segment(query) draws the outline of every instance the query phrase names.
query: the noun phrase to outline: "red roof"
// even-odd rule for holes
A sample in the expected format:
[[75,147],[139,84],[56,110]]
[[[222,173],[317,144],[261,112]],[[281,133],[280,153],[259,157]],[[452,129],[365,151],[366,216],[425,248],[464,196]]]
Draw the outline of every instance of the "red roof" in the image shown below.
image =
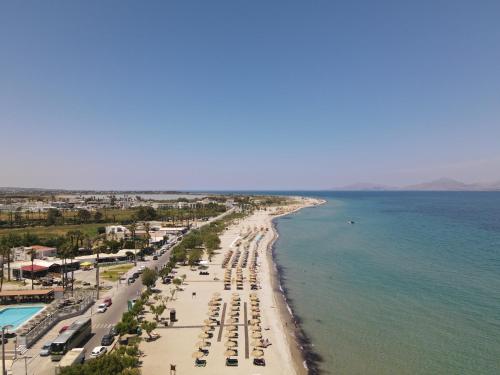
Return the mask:
[[30,272],[34,271],[35,272],[44,271],[48,269],[47,267],[37,265],[33,265],[33,267],[30,265],[21,267],[22,272],[23,271]]

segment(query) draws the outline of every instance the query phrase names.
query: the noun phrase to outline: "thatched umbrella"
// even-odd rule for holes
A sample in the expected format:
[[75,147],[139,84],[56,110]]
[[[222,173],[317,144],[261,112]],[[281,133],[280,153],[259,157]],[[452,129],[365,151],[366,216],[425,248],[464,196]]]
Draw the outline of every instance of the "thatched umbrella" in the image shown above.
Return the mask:
[[226,326],[225,326],[228,331],[237,331],[238,329],[238,327],[234,325],[228,325]]
[[213,320],[209,319],[205,319],[204,321],[205,325],[215,325],[215,322]]
[[252,356],[253,356],[257,358],[261,358],[264,354],[265,353],[261,350],[253,350],[252,352]]
[[206,339],[210,337],[208,334],[208,333],[203,332],[199,334],[198,337],[204,339]]
[[231,309],[233,311],[239,311],[240,309],[240,307],[238,306],[232,306]]
[[236,351],[232,350],[226,350],[224,354],[227,357],[234,356],[236,355]]
[[237,342],[233,341],[227,341],[224,345],[226,346],[224,347],[228,347],[230,348],[235,347],[237,346]]
[[208,346],[208,342],[204,341],[200,341],[195,344],[195,348],[201,348],[206,347]]
[[260,332],[262,330],[260,326],[261,325],[256,324],[254,325],[252,325],[251,328],[252,331],[258,331]]
[[254,319],[256,318],[250,320],[250,324],[255,325],[255,324],[259,324],[260,323],[260,319]]
[[259,347],[263,345],[261,341],[262,340],[253,340],[251,343],[251,345],[255,347]]
[[231,338],[235,338],[239,335],[237,333],[233,331],[230,331],[225,333],[225,337]]
[[237,311],[232,311],[228,314],[232,317],[236,317],[239,316],[239,312]]
[[235,292],[234,293],[233,291],[232,296],[239,296],[239,293]]
[[262,338],[262,334],[259,332],[254,332],[251,337],[255,339],[259,339]]
[[192,355],[192,357],[198,359],[204,356],[203,352],[197,351],[198,352],[194,352]]
[[234,318],[229,318],[227,321],[228,324],[234,324],[238,323],[238,320]]

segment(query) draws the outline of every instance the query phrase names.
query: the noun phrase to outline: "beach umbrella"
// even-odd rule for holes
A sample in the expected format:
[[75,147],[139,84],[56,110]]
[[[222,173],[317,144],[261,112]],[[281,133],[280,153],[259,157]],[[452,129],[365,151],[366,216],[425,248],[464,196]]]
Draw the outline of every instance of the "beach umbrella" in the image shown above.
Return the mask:
[[229,314],[230,316],[235,317],[235,316],[239,316],[239,312],[237,311],[231,311]]
[[251,292],[249,295],[252,297],[253,296],[257,296],[257,293],[255,292]]
[[225,337],[232,338],[234,338],[238,336],[238,334],[236,332],[232,331],[228,332],[226,332],[225,335]]
[[260,332],[262,330],[260,326],[256,324],[257,325],[252,325],[251,328],[251,330],[255,332],[256,331]]
[[231,309],[233,311],[239,311],[240,309],[240,307],[238,306],[232,306]]
[[265,353],[261,350],[257,350],[257,349],[252,351],[252,356],[253,356],[257,358],[261,358],[264,354]]
[[257,347],[262,346],[262,344],[261,340],[253,340],[251,343],[252,346]]
[[211,330],[214,328],[208,325],[206,325],[202,327],[202,331],[207,332],[211,331]]
[[254,332],[251,337],[255,339],[259,339],[262,338],[262,334],[259,332]]
[[208,346],[208,342],[204,341],[200,341],[195,344],[195,348],[200,348]]
[[254,319],[256,318],[250,320],[250,324],[252,324],[252,325],[260,323],[260,319]]
[[205,319],[204,321],[205,325],[214,325],[215,323],[214,321],[209,319]]
[[233,341],[228,341],[224,344],[225,346],[226,347],[230,347],[228,348],[235,347],[237,346],[237,342]]
[[234,324],[238,323],[238,320],[234,318],[229,318],[226,322],[229,324]]
[[198,337],[204,339],[209,338],[209,335],[206,333],[203,332],[199,334]]
[[224,354],[224,355],[228,357],[233,356],[237,355],[236,354],[236,351],[232,350],[226,350]]
[[232,296],[239,296],[239,293],[235,292],[234,293],[233,291]]
[[227,325],[226,328],[228,331],[236,331],[238,329],[237,326],[233,325]]
[[196,353],[195,351],[192,355],[192,357],[198,359],[204,356],[204,354],[202,352],[198,351]]

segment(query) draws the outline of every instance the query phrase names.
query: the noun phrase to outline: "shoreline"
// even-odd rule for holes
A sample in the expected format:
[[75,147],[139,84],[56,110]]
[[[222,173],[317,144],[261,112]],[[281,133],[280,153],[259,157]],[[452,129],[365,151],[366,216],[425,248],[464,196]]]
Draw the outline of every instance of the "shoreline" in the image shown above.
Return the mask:
[[322,358],[314,350],[310,340],[301,325],[300,319],[295,313],[292,305],[288,298],[286,286],[284,284],[282,267],[278,264],[276,257],[276,243],[279,237],[276,220],[281,217],[293,214],[305,208],[315,207],[326,203],[326,201],[315,199],[315,203],[306,204],[289,212],[277,215],[271,218],[271,226],[273,233],[273,238],[268,244],[266,251],[270,266],[271,280],[271,285],[277,305],[283,328],[292,358],[294,367],[298,375],[314,375],[322,373],[319,367]]

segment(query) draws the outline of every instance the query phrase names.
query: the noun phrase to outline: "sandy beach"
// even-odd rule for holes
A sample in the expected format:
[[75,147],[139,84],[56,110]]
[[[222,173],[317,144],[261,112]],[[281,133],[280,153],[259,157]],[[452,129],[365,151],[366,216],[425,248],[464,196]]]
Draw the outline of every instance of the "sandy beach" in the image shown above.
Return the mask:
[[[258,211],[228,227],[221,235],[221,247],[209,262],[205,255],[207,275],[200,275],[200,270],[186,266],[175,269],[177,278],[185,275],[183,285],[175,292],[176,286],[158,283],[157,288],[161,290],[163,298],[168,297],[167,309],[162,316],[168,317],[171,310],[175,309],[177,320],[167,326],[159,325],[155,332],[159,337],[153,341],[143,340],[139,348],[144,352],[142,374],[149,375],[169,372],[171,364],[176,367],[177,374],[305,374],[304,359],[296,338],[294,325],[277,282],[276,270],[272,260],[272,245],[277,237],[272,221],[276,216],[289,214],[304,207],[315,205],[322,202],[313,199],[297,198],[293,204]],[[236,367],[227,366],[226,361],[228,357],[239,361]],[[266,366],[255,366],[254,358],[264,359]],[[199,357],[203,367],[195,366],[195,357]],[[153,315],[148,312],[144,315],[147,320],[153,320]]]

